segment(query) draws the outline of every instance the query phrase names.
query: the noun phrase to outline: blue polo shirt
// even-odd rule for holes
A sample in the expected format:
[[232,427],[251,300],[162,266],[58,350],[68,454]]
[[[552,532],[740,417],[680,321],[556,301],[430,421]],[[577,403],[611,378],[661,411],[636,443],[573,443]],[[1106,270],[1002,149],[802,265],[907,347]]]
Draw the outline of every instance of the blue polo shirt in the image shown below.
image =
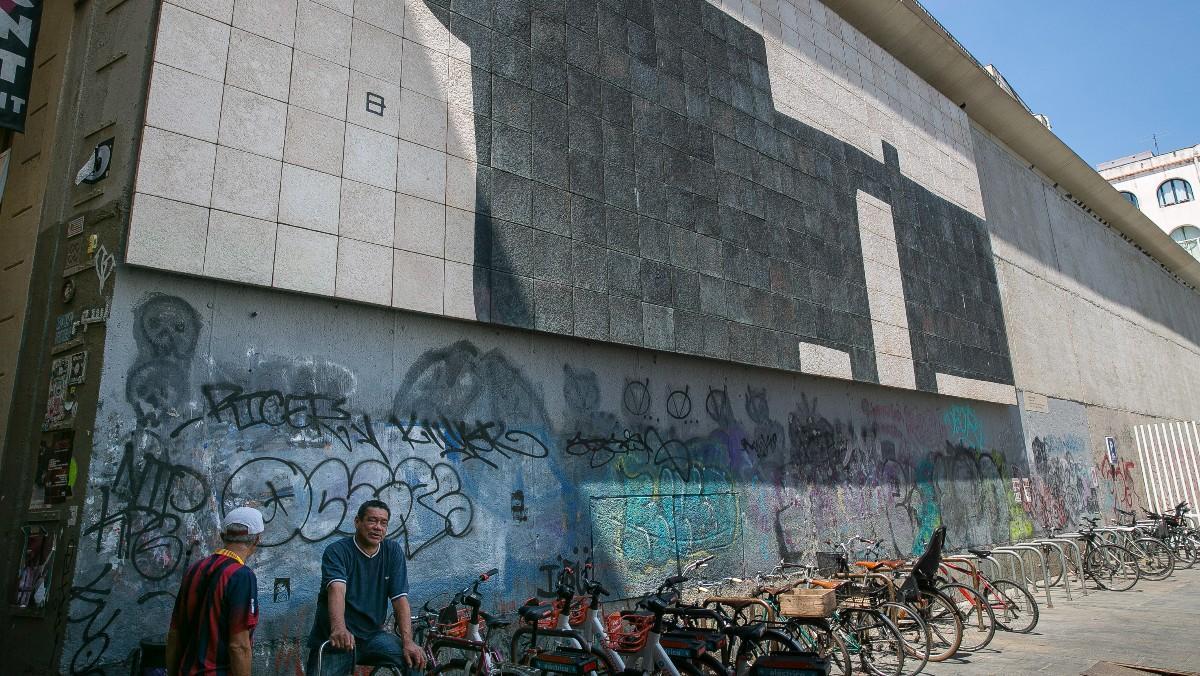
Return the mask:
[[346,537],[327,546],[322,557],[322,581],[317,603],[317,612],[310,639],[315,645],[328,639],[331,632],[328,605],[328,589],[333,582],[343,582],[346,587],[345,619],[347,628],[358,640],[366,640],[383,628],[391,601],[408,593],[408,586],[404,548],[396,540],[384,540],[373,556],[367,556],[359,547],[353,537]]

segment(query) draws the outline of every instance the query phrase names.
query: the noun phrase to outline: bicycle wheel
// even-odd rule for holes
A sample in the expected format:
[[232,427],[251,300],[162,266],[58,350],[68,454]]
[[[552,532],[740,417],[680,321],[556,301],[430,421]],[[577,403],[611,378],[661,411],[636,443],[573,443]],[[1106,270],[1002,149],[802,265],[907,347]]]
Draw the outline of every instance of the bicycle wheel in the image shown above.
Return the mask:
[[905,656],[904,641],[895,625],[882,614],[872,609],[858,608],[848,608],[840,611],[841,618],[848,631],[854,638],[854,644],[847,643],[851,653],[857,653],[863,670],[877,676],[903,676]]
[[682,659],[674,662],[679,671],[690,676],[729,676],[729,671],[726,667],[715,655],[706,653],[692,658]]
[[935,591],[921,590],[914,605],[931,631],[930,651],[929,662],[941,662],[953,656],[957,651],[962,640],[963,624],[953,602],[944,595]]
[[1142,578],[1153,581],[1163,580],[1170,576],[1175,567],[1175,560],[1170,548],[1162,541],[1152,537],[1140,537],[1134,541],[1135,546],[1132,551],[1138,556],[1137,562]]
[[1138,581],[1140,574],[1134,554],[1120,545],[1095,545],[1089,552],[1085,561],[1086,572],[1100,588],[1113,591],[1125,591],[1132,588]]
[[886,615],[898,629],[903,640],[906,657],[905,662],[905,673],[909,676],[916,676],[923,671],[929,660],[931,636],[930,630],[916,609],[905,603],[891,601],[878,604],[878,610]]
[[839,632],[834,630],[832,622],[827,620],[816,620],[802,621],[793,619],[785,626],[789,636],[800,645],[802,651],[814,652],[830,662],[831,676],[851,676],[853,669],[849,653]]
[[798,652],[803,649],[800,643],[793,638],[789,633],[779,629],[766,628],[759,639],[746,638],[739,640],[733,664],[734,674],[741,675],[747,673],[759,657],[776,652]]
[[998,626],[1002,629],[1016,633],[1029,633],[1036,627],[1040,615],[1039,606],[1030,592],[1023,586],[1013,581],[1005,579],[998,579],[983,582],[985,600],[993,611]]
[[959,649],[971,652],[982,650],[990,643],[995,634],[996,620],[994,613],[989,604],[985,602],[982,594],[974,589],[963,584],[951,583],[939,586],[939,590],[954,602],[963,622],[963,635]]

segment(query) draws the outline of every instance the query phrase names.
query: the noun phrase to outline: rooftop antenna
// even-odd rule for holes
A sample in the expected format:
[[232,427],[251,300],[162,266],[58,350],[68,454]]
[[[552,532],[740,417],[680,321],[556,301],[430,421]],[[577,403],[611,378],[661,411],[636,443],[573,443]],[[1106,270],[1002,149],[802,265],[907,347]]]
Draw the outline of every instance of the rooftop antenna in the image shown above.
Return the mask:
[[1159,148],[1157,138],[1157,134],[1152,132],[1152,137],[1154,148],[1154,154],[1157,156],[1159,153]]

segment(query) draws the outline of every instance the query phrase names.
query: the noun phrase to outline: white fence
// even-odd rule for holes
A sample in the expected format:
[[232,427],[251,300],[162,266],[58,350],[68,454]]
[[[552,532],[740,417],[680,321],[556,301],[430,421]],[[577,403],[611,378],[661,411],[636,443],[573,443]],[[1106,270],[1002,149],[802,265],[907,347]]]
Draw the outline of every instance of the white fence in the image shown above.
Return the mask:
[[1200,495],[1200,431],[1195,421],[1152,424],[1137,426],[1133,429],[1148,506],[1158,513],[1170,513],[1178,502],[1187,501],[1195,510],[1198,505],[1197,499]]

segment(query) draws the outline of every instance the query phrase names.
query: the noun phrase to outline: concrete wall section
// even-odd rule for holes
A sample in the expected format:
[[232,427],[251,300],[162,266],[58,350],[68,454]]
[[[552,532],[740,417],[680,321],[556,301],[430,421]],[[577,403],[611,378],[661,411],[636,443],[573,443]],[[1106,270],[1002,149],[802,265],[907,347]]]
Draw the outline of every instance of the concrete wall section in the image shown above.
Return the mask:
[[1169,277],[1158,264],[1059,194],[1018,159],[977,129],[974,140],[1003,305],[1017,387],[1104,408],[1179,419],[1196,419],[1200,409],[1200,295]]
[[351,529],[352,511],[361,500],[378,495],[394,506],[392,534],[407,546],[415,600],[421,604],[494,564],[502,571],[486,602],[499,610],[548,589],[547,577],[566,561],[594,560],[603,578],[618,595],[639,594],[696,557],[716,553],[721,574],[749,574],[813,551],[820,539],[862,534],[885,539],[889,551],[911,554],[938,524],[947,525],[954,546],[1009,540],[1029,533],[1038,515],[1011,487],[1013,479],[1030,478],[1015,408],[813,378],[495,328],[129,269],[117,278],[79,547],[62,669],[76,674],[124,659],[140,638],[161,635],[183,567],[210,550],[221,513],[237,504],[257,504],[270,521],[255,565],[260,582],[259,668],[265,673],[293,673],[301,658],[297,642],[310,628],[322,546]]

